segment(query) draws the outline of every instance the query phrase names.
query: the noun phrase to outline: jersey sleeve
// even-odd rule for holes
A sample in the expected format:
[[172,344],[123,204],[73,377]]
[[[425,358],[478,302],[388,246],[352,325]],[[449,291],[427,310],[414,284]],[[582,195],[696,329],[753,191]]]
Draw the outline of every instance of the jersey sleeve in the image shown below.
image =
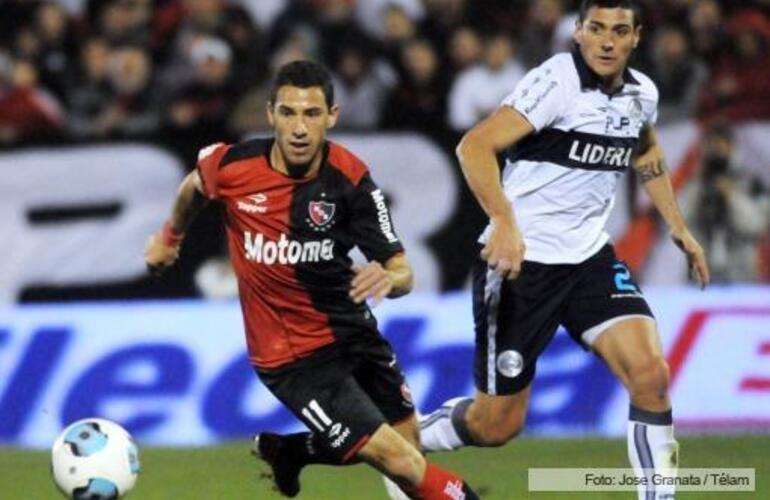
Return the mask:
[[216,143],[200,150],[196,167],[203,186],[205,196],[210,199],[218,199],[220,195],[220,188],[222,184],[222,179],[220,179],[220,166],[223,158],[230,147],[223,143]]
[[396,235],[391,215],[383,192],[374,182],[368,172],[361,179],[357,186],[353,195],[352,206],[352,229],[354,242],[368,259],[384,263],[396,254],[404,252],[404,248]]
[[532,125],[537,132],[555,123],[565,111],[566,105],[564,82],[559,79],[554,69],[545,64],[532,70],[517,84],[513,92],[503,99],[502,105],[511,106],[524,116]]

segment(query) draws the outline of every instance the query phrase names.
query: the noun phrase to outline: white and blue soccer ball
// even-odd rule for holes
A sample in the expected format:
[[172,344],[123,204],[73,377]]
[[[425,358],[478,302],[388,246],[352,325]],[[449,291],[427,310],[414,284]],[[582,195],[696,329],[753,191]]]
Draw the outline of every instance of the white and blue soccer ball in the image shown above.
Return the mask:
[[54,443],[52,449],[52,474],[57,487],[69,498],[77,500],[103,500],[116,499],[124,496],[134,487],[140,469],[138,449],[129,433],[117,423],[100,418],[88,418],[73,423],[63,430]]

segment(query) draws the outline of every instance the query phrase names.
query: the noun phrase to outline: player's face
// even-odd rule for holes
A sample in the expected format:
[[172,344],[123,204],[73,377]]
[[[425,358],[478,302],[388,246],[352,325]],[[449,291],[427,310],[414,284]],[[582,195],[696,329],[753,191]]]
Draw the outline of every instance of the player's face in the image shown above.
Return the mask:
[[631,9],[591,7],[588,11],[582,24],[578,24],[574,37],[588,66],[602,78],[610,81],[621,75],[627,66],[631,54],[638,44],[639,40],[641,27],[634,28],[634,13]]
[[328,108],[323,91],[320,87],[301,88],[287,85],[279,88],[274,103],[268,103],[268,120],[273,127],[277,146],[289,174],[294,177],[303,177],[320,156],[322,146],[326,137],[326,131],[335,124],[338,114],[337,106]]

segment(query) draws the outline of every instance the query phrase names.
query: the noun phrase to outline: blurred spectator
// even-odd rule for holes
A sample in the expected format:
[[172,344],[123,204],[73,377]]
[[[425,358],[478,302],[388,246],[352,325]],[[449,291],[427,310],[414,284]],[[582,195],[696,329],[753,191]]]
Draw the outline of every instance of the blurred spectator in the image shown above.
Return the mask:
[[528,69],[540,64],[552,55],[553,41],[554,35],[564,14],[564,8],[561,0],[532,0],[530,9],[529,18],[521,34],[519,51],[522,61]]
[[414,22],[401,6],[392,4],[387,6],[384,12],[383,23],[383,31],[381,39],[381,49],[388,62],[395,67],[399,67],[402,49],[406,43],[413,39],[417,34],[417,28]]
[[688,20],[694,51],[703,61],[713,61],[718,57],[723,46],[725,37],[723,27],[724,18],[720,3],[716,0],[700,0],[692,3],[689,14]]
[[152,0],[99,0],[89,2],[89,10],[91,19],[95,21],[97,32],[113,46],[126,45],[150,46],[151,37],[150,22],[152,18]]
[[37,67],[40,74],[40,84],[55,93],[58,98],[63,99],[66,95],[69,72],[76,50],[75,39],[66,12],[54,2],[42,2],[35,13],[35,34],[38,38],[40,51],[37,58]]
[[384,33],[384,25],[383,20],[386,16],[386,10],[394,6],[401,10],[414,23],[423,18],[424,12],[421,0],[358,0],[356,4],[356,14],[361,26],[366,32],[375,37],[380,38]]
[[161,112],[159,108],[162,97],[153,88],[153,63],[147,50],[141,47],[126,46],[118,48],[112,52],[108,67],[108,78],[113,95],[108,106],[97,118],[97,132],[103,136],[122,137],[131,137],[146,136],[158,130],[160,122]]
[[516,52],[512,40],[504,34],[494,34],[487,40],[484,51],[484,63],[468,69],[459,74],[453,84],[449,96],[449,124],[455,131],[464,131],[470,128],[498,107],[503,98],[512,92],[518,82],[525,75],[526,71],[524,67],[515,56]]
[[693,115],[698,97],[698,93],[703,83],[708,77],[708,71],[705,66],[690,50],[689,42],[683,29],[672,25],[661,28],[655,35],[653,46],[652,65],[650,76],[656,84],[660,93],[659,106],[659,123],[664,124],[679,120],[690,119]]
[[234,0],[248,11],[254,21],[259,25],[261,29],[266,30],[271,26],[275,18],[284,10],[289,0],[261,0],[257,1],[251,0]]
[[699,116],[705,120],[726,117],[734,121],[770,119],[770,64],[768,64],[767,52],[770,47],[770,21],[760,11],[744,11],[731,18],[728,27],[730,35],[730,51],[724,54],[714,66],[710,80],[704,88],[700,103]]
[[425,7],[426,15],[419,25],[419,33],[430,40],[433,44],[433,46],[442,49],[447,47],[450,34],[455,30],[465,24],[468,17],[468,0],[423,0]]
[[341,107],[337,124],[337,128],[373,129],[379,124],[383,105],[389,91],[397,82],[396,76],[392,68],[382,61],[371,58],[365,51],[364,47],[356,44],[343,47],[337,57],[337,61],[333,69],[333,81],[335,88],[335,101]]
[[110,58],[110,50],[105,40],[99,37],[93,37],[86,40],[81,50],[77,73],[67,97],[69,114],[67,124],[69,132],[76,138],[88,139],[103,135],[106,131],[101,126],[100,117],[110,106],[113,94],[108,77],[108,73]]
[[182,0],[180,15],[173,30],[172,43],[164,43],[171,49],[167,56],[162,78],[167,86],[189,81],[195,78],[195,68],[190,64],[192,50],[199,40],[211,37],[223,40],[228,44],[233,54],[233,61],[239,84],[246,88],[259,81],[263,76],[265,69],[265,60],[264,45],[260,34],[247,12],[243,7],[220,0]]
[[553,32],[553,37],[551,41],[551,51],[553,54],[571,51],[574,44],[574,34],[576,30],[577,23],[579,22],[579,16],[577,12],[572,12],[563,16],[556,27]]
[[325,0],[318,2],[319,16],[319,34],[323,61],[331,67],[339,58],[340,54],[346,47],[355,45],[362,49],[371,51],[373,43],[366,33],[361,29],[357,23],[355,7],[355,0]]
[[196,145],[202,147],[222,139],[223,135],[226,136],[229,114],[238,97],[238,91],[233,78],[232,63],[233,54],[228,44],[218,38],[200,38],[191,49],[191,62],[195,72],[193,80],[170,96],[167,120],[174,133],[183,133],[191,146]]
[[483,50],[483,45],[480,36],[476,30],[469,26],[462,26],[453,31],[450,36],[448,57],[449,69],[454,75],[480,62]]
[[[271,131],[271,127],[267,119],[265,103],[270,100],[271,78],[266,78],[258,85],[251,88],[236,105],[229,122],[230,128],[238,136],[252,135],[256,133]],[[311,36],[311,32],[298,31],[275,51],[270,62],[270,73],[275,74],[280,67],[287,63],[299,60],[309,60],[314,59],[314,51],[315,45]]]
[[[0,3],[2,15],[0,15],[0,47],[4,47],[8,48],[12,47],[19,30],[24,27],[28,27],[33,23],[35,11],[38,7],[38,2],[27,0],[4,0]],[[20,57],[26,57],[24,54],[15,54]]]
[[758,276],[757,244],[768,227],[768,200],[766,195],[760,191],[759,184],[741,172],[740,166],[735,163],[735,146],[731,130],[723,125],[717,125],[706,131],[702,141],[702,159],[696,179],[690,182],[681,194],[680,202],[685,217],[695,236],[703,246],[709,262],[712,282],[721,283],[756,280]]
[[64,118],[61,106],[53,96],[39,87],[37,71],[31,62],[20,60],[15,60],[6,53],[0,51],[0,144],[8,144],[49,137],[56,133],[62,125]]
[[420,131],[442,143],[445,141],[447,128],[445,118],[447,90],[447,82],[440,72],[438,55],[434,47],[426,39],[417,39],[408,43],[402,50],[402,65],[404,69],[404,78],[400,85],[393,90],[387,102],[383,119],[383,127],[391,129],[403,129]]

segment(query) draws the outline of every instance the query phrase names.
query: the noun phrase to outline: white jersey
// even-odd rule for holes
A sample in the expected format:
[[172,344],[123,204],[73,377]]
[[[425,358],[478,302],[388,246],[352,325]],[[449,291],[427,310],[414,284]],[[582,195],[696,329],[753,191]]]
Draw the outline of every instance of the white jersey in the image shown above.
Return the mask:
[[[655,85],[646,75],[634,70],[626,70],[623,75],[624,85],[610,96],[600,90],[598,77],[587,65],[578,51],[556,55],[529,72],[502,104],[513,107],[533,125],[536,132],[514,146],[507,154],[503,177],[503,189],[511,203],[526,246],[525,260],[551,264],[584,262],[610,240],[605,225],[613,204],[617,181],[630,166],[642,126],[655,123],[657,116],[658,92]],[[488,226],[479,240],[484,244],[492,230]]]

